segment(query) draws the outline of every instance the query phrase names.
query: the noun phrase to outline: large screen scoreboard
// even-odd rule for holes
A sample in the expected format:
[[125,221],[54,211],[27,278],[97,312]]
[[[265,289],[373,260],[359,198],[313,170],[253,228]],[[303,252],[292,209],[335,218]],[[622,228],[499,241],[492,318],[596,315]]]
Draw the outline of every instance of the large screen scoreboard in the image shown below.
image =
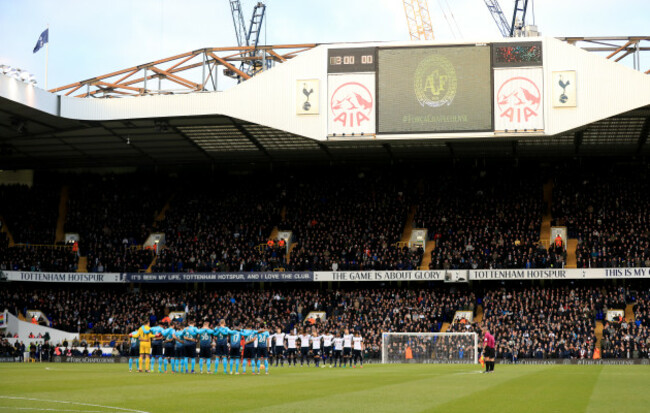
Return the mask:
[[327,66],[329,115],[328,122],[328,135],[337,137],[472,132],[544,130],[542,107],[542,42],[516,42],[509,43],[399,47],[370,47],[329,49]]
[[378,59],[378,133],[414,133],[462,131],[487,131],[492,129],[492,112],[490,50],[489,46],[462,46],[458,47],[437,47],[380,49]]

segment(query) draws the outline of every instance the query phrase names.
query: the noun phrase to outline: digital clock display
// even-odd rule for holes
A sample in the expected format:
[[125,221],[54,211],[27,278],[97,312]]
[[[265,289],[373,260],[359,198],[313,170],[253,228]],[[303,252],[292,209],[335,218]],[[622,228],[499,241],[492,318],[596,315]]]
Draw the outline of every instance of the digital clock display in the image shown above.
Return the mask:
[[347,48],[345,49],[328,49],[328,73],[342,73],[365,72],[376,72],[376,48]]

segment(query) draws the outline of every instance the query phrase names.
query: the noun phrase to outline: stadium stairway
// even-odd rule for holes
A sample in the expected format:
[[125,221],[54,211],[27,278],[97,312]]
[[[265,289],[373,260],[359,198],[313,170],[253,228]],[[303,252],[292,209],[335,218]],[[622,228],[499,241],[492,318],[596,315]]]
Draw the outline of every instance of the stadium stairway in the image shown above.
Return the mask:
[[440,332],[447,332],[451,324],[452,323],[446,322],[445,321],[442,325]]
[[576,252],[578,244],[578,240],[570,238],[567,242],[567,253],[566,268],[577,268],[577,263]]
[[285,262],[288,263],[290,262],[290,257],[293,250],[298,244],[297,242],[293,242],[290,246],[288,251],[285,257]]
[[482,322],[484,313],[483,311],[483,307],[482,305],[478,305],[476,309],[476,314],[474,317],[474,322],[478,323]]
[[88,272],[87,269],[87,262],[88,264],[87,256],[80,256],[78,262],[77,267],[77,271],[75,272],[84,273]]
[[635,321],[634,306],[634,304],[627,304],[626,308],[625,309],[625,319],[629,322]]
[[58,215],[56,227],[55,239],[55,243],[63,243],[65,240],[65,226],[69,196],[69,187],[64,185],[61,189],[59,206],[58,209]]
[[268,239],[270,240],[274,240],[278,238],[278,236],[279,230],[277,226],[275,226],[272,231]]
[[417,207],[413,205],[407,217],[406,222],[404,226],[404,230],[401,238],[401,242],[403,245],[407,245],[410,240],[412,231],[413,229],[413,222]]
[[554,184],[552,180],[543,185],[543,199],[547,207],[545,212],[542,218],[542,222],[540,232],[540,242],[545,248],[549,247],[551,232],[551,227],[552,217],[551,213],[552,207],[552,195]]
[[7,236],[8,241],[8,245],[9,247],[13,247],[15,245],[13,237],[8,228],[4,220],[0,215],[0,223],[2,224],[0,229],[0,233],[5,233]]
[[166,213],[169,210],[171,203],[175,196],[175,194],[172,194],[166,202],[163,207],[160,211],[156,216],[154,220],[154,226],[157,226],[157,223],[162,221],[165,219]]
[[596,321],[594,333],[596,337],[596,348],[601,349],[601,343],[603,336],[603,330],[604,326],[602,321]]
[[285,222],[286,218],[287,207],[285,206],[283,206],[280,213],[281,221],[284,222]]
[[155,255],[153,259],[150,264],[145,271],[145,273],[152,273],[153,266],[156,264],[158,255]]
[[429,269],[429,265],[431,261],[431,253],[432,251],[435,247],[435,241],[427,241],[426,243],[424,252],[421,264],[420,265],[420,270],[427,270]]

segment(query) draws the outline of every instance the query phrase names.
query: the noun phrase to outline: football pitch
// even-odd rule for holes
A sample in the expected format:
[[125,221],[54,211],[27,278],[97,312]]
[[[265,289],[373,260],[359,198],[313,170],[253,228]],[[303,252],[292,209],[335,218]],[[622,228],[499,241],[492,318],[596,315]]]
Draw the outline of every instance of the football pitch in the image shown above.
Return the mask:
[[646,412],[650,411],[650,368],[646,366],[629,366],[497,365],[494,373],[481,375],[479,366],[463,365],[366,365],[363,369],[298,367],[270,369],[270,374],[261,376],[194,375],[149,374],[129,373],[126,364],[12,364],[0,364],[0,412],[100,412],[111,413],[208,412],[419,412]]

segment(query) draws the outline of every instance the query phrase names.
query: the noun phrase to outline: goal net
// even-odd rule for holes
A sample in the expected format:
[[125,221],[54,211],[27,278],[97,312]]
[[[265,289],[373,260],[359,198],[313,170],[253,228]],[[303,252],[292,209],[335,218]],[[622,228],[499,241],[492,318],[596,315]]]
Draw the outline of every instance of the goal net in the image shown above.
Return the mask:
[[470,333],[382,333],[382,363],[420,363],[443,364],[469,364],[478,362],[478,337],[476,332]]

